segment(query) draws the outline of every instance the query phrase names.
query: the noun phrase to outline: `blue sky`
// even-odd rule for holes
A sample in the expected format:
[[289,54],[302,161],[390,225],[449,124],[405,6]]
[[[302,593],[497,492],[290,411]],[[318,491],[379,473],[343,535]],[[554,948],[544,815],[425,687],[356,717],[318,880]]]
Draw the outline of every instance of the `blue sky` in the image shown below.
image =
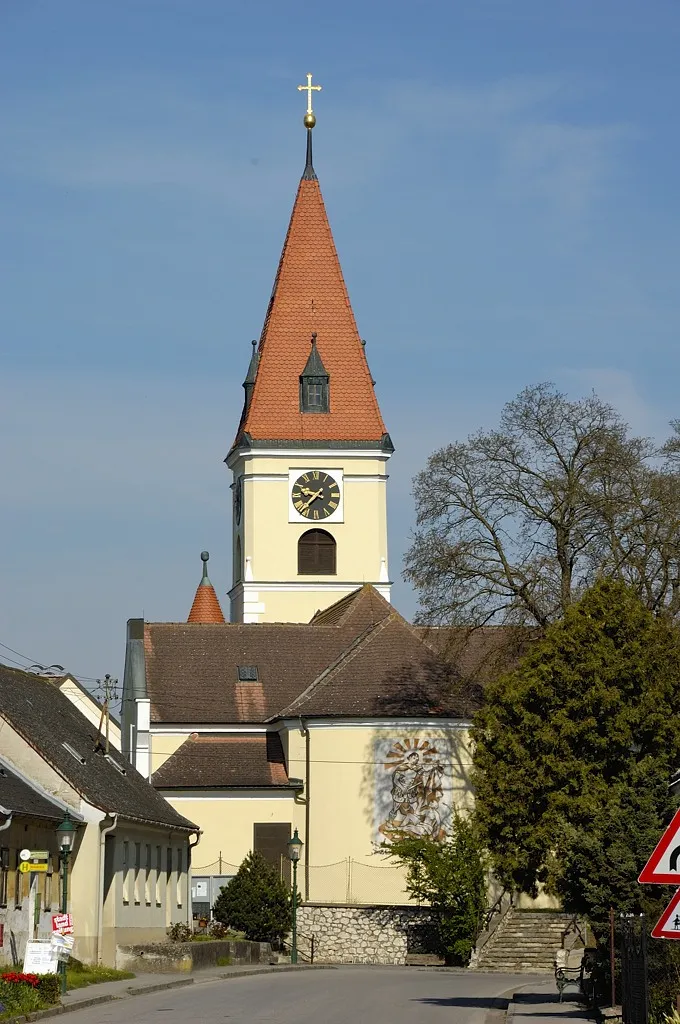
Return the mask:
[[310,70],[325,89],[316,100],[315,160],[351,297],[397,453],[391,463],[390,532],[395,605],[410,616],[417,601],[399,576],[412,522],[411,479],[433,449],[496,421],[502,406],[525,385],[551,379],[575,397],[593,388],[617,406],[636,431],[661,437],[680,409],[678,398],[678,237],[680,8],[674,0],[470,0],[285,3],[260,0],[6,0],[0,4],[0,456],[2,525],[0,642],[37,661],[62,663],[83,677],[122,672],[126,618],[141,615],[153,620],[184,620],[200,575],[199,551],[211,550],[211,576],[221,596],[229,587],[230,480],[223,464],[238,418],[251,338],[258,337],[304,157],[303,98],[295,89]]

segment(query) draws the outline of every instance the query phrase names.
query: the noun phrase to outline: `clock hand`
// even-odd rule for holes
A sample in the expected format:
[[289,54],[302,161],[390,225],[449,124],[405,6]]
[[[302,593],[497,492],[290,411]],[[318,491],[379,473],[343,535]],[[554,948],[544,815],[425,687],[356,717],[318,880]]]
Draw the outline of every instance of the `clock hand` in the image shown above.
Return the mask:
[[320,497],[323,493],[323,488],[320,488],[317,492],[313,493],[311,491],[305,490],[305,493],[311,494],[307,501],[303,505],[300,511],[309,507],[313,501]]

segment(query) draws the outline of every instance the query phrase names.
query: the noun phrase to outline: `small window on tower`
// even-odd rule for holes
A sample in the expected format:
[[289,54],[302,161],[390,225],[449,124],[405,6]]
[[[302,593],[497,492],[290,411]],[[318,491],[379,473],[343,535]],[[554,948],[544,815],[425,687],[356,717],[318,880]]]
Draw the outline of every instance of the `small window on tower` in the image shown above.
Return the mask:
[[312,413],[325,413],[329,411],[329,391],[328,378],[322,378],[320,377],[312,378],[301,376],[300,397],[300,402],[301,412]]
[[307,404],[311,412],[312,408],[315,408],[320,410],[323,404],[323,384],[307,384]]
[[305,413],[328,413],[330,404],[329,399],[329,375],[326,370],[317,347],[317,334],[312,334],[310,355],[300,377],[300,412]]

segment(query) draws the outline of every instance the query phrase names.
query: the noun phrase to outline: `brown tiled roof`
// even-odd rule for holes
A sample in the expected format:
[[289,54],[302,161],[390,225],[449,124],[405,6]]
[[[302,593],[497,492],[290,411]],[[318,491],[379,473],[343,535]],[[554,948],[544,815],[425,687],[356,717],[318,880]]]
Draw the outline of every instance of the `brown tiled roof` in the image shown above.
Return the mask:
[[[145,629],[146,678],[152,721],[170,723],[261,723],[295,698],[348,644],[346,632],[335,627],[279,623],[205,625],[199,624],[147,623]],[[238,682],[238,666],[257,666],[258,681]]]
[[[480,629],[414,627],[408,624],[371,585],[365,585],[314,616],[310,624],[278,623],[246,624],[145,624],[146,680],[153,722],[203,724],[260,723],[290,714],[388,716],[439,714],[468,716],[480,703],[485,682],[515,664],[535,632],[504,627],[487,627]],[[238,666],[257,666],[257,681],[238,681]]]
[[531,642],[540,636],[540,629],[521,626],[500,625],[479,627],[452,626],[446,627],[413,627],[424,642],[445,659],[456,664],[458,670],[462,676],[484,683],[511,669],[526,652]]
[[39,791],[14,772],[8,762],[0,759],[0,816],[7,818],[6,812],[50,820],[57,822],[63,818],[64,812],[64,804],[58,804]]
[[481,705],[482,687],[463,679],[455,666],[422,641],[415,630],[396,613],[392,613],[389,617],[370,627],[348,647],[342,655],[287,707],[281,710],[278,717],[301,715],[308,717],[421,717],[429,715],[467,718]]
[[[0,719],[4,718],[85,800],[101,810],[129,819],[157,824],[174,829],[193,831],[197,827],[168,804],[140,774],[115,749],[108,758],[102,751],[98,731],[67,697],[48,680],[26,672],[0,665]],[[74,756],[64,745],[66,741],[79,756]]]
[[213,586],[210,582],[201,581],[198,586],[188,618],[188,623],[224,623],[225,621],[220,604]]
[[[278,440],[381,441],[385,431],[364,350],[358,332],[327,217],[318,181],[303,179],[300,183],[281,257],[259,345],[259,360],[252,398],[242,417],[238,435],[247,432],[253,440]],[[317,334],[317,349],[330,379],[330,411],[326,413],[301,413],[299,403],[299,378],[308,360],[312,333]]]
[[354,629],[355,635],[367,626],[378,622],[392,614],[394,610],[388,601],[370,584],[365,584],[360,588],[354,591],[327,608],[316,613],[310,622],[315,625],[335,625]]
[[237,787],[258,788],[287,787],[289,783],[281,740],[277,733],[234,735],[204,734],[190,738],[153,774],[152,783],[159,789],[204,787],[227,788]]

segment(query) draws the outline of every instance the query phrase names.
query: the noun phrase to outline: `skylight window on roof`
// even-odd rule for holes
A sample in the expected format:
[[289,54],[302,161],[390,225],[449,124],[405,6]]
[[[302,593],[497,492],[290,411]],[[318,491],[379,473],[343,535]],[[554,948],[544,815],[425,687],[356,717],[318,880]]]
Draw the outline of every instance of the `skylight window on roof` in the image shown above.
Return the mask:
[[71,755],[73,757],[82,765],[86,764],[85,758],[81,756],[79,752],[73,748],[70,744],[64,741],[61,746],[68,751]]
[[258,674],[258,670],[257,666],[238,665],[238,682],[257,682],[259,677]]
[[126,775],[127,773],[126,769],[119,764],[110,754],[105,754],[104,756],[107,761],[122,775]]

